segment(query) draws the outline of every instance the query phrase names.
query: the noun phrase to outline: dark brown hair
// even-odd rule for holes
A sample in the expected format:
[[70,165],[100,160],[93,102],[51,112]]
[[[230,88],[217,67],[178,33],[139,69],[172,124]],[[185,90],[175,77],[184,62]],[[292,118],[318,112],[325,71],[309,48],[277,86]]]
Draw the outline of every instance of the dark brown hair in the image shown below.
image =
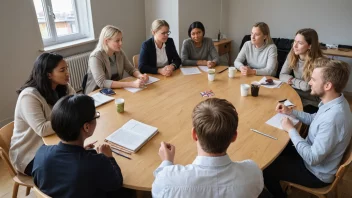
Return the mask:
[[231,103],[224,99],[215,98],[211,98],[206,100],[199,103],[194,109],[192,115],[193,126],[197,134],[199,142],[203,150],[208,153],[222,153],[226,151],[230,144],[234,136],[237,135],[238,120],[238,116],[237,112],[235,108]]

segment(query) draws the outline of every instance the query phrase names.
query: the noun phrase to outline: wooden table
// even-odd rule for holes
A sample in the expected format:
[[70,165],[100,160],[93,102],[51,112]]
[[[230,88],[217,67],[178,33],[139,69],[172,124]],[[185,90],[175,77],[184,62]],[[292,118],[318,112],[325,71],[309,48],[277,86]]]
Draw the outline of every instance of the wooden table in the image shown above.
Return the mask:
[[[297,109],[302,110],[302,104],[299,96],[289,85],[283,84],[280,89],[260,88],[258,97],[240,97],[240,83],[249,83],[262,78],[258,76],[243,77],[237,72],[235,78],[228,78],[228,71],[216,74],[215,81],[209,83],[206,73],[184,76],[179,69],[170,78],[158,75],[153,75],[161,80],[149,86],[144,90],[133,94],[123,89],[116,89],[115,98],[125,98],[125,113],[117,113],[114,102],[107,103],[97,108],[101,115],[97,120],[97,124],[94,134],[86,142],[98,141],[97,145],[104,143],[104,139],[132,118],[158,128],[160,132],[155,136],[136,153],[131,156],[133,160],[129,160],[114,154],[115,159],[121,168],[123,174],[125,187],[138,190],[150,191],[153,180],[153,172],[159,165],[161,161],[158,155],[158,151],[161,141],[170,142],[176,146],[175,163],[184,165],[192,163],[197,154],[196,145],[191,138],[191,132],[192,126],[191,113],[196,104],[206,99],[200,96],[200,92],[207,90],[212,90],[217,98],[224,98],[232,102],[238,111],[239,117],[238,137],[235,143],[231,144],[227,152],[233,161],[252,159],[263,169],[269,165],[281,152],[289,141],[288,133],[265,124],[267,120],[276,114],[274,110],[278,101],[286,98],[297,105]],[[55,134],[44,138],[45,144],[56,144],[60,141]],[[278,138],[277,141],[250,131],[250,127]],[[220,72],[225,66],[219,66],[215,69]]]
[[227,53],[228,53],[229,57],[228,62],[229,67],[232,63],[231,62],[231,44],[232,40],[228,39],[222,39],[222,40],[214,42],[214,45],[216,49],[218,52],[219,56],[221,56]]
[[352,50],[348,51],[343,51],[336,49],[325,49],[327,50],[322,50],[322,51],[325,55],[336,56],[351,58],[352,58]]

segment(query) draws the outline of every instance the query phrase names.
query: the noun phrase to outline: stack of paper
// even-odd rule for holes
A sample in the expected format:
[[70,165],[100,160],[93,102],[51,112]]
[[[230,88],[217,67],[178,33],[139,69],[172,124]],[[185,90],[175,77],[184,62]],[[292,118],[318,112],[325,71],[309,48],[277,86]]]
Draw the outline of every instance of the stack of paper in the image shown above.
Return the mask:
[[186,75],[190,75],[199,74],[201,73],[199,69],[196,67],[182,67],[180,68],[183,74]]
[[198,66],[202,71],[207,72],[208,72],[208,66]]
[[96,93],[91,96],[94,100],[95,107],[97,107],[101,105],[110,101],[114,100],[114,98],[109,96],[107,96],[103,94],[100,93]]
[[158,132],[157,128],[140,122],[133,119],[131,119],[125,124],[120,128],[106,138],[107,139],[105,140],[114,145],[120,149],[129,152],[136,152]]
[[281,122],[284,117],[288,117],[292,122],[294,126],[295,125],[299,122],[299,120],[295,118],[284,114],[278,113],[277,114],[267,121],[266,124],[267,124],[280,129],[282,130],[283,128],[281,126]]
[[[144,89],[145,88],[137,88],[127,87],[129,88],[124,88],[124,89],[133,93],[135,93]],[[160,79],[150,76],[149,75],[149,79],[147,83],[144,84],[147,85],[151,84],[160,80]]]
[[265,77],[264,77],[258,82],[263,85],[260,85],[267,88],[280,88],[280,86],[281,86],[283,82],[278,80],[273,80],[273,84],[271,85],[264,85],[268,82],[266,82],[267,78]]

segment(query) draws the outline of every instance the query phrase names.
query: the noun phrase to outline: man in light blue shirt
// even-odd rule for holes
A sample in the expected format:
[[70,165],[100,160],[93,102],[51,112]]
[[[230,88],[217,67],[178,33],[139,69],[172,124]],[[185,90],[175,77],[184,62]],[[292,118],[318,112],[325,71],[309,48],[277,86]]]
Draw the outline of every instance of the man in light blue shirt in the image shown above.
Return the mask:
[[198,155],[193,163],[185,166],[179,165],[174,165],[175,148],[172,144],[161,142],[161,146],[159,150],[159,155],[162,160],[161,164],[154,172],[155,179],[152,188],[152,196],[158,198],[180,198],[191,197],[212,198],[216,197],[227,198],[241,197],[252,198],[257,198],[262,191],[264,186],[262,172],[253,160],[246,160],[239,162],[232,162],[226,151],[230,144],[236,140],[237,135],[238,115],[234,106],[224,99],[210,98],[200,103],[194,108],[192,116],[193,123],[192,136],[197,145]]
[[286,195],[281,189],[279,181],[282,180],[288,181],[312,188],[317,188],[326,186],[332,183],[345,151],[351,140],[352,128],[351,122],[352,117],[349,105],[342,92],[347,83],[349,76],[349,72],[348,65],[341,61],[324,58],[319,58],[315,63],[315,69],[314,69],[309,83],[311,87],[311,94],[320,97],[321,101],[319,105],[319,109],[317,113],[311,114],[290,109],[281,104],[276,107],[277,112],[297,117],[304,124],[310,125],[308,135],[304,140],[294,127],[292,123],[288,118],[284,118],[281,123],[284,130],[288,132],[292,143],[287,146],[283,152],[269,167],[264,170],[264,178],[265,184],[269,191],[276,197],[286,197]]

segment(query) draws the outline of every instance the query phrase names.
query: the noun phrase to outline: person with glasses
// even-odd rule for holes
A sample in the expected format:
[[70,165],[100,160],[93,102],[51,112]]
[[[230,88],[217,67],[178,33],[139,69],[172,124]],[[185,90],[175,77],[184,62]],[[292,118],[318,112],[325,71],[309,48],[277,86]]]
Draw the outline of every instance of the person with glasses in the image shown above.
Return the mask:
[[17,92],[19,94],[15,108],[14,123],[14,128],[9,151],[10,161],[18,172],[23,173],[30,176],[32,171],[33,161],[35,153],[40,146],[44,144],[42,137],[50,135],[55,133],[52,128],[50,120],[52,108],[59,99],[67,95],[75,94],[74,90],[69,84],[69,73],[67,64],[61,55],[53,53],[43,53],[37,57],[30,75],[28,79]]
[[181,60],[177,52],[173,39],[169,37],[170,33],[169,28],[169,24],[164,20],[157,19],[152,24],[151,31],[153,36],[142,44],[140,52],[139,63],[139,68],[141,72],[145,73],[160,74],[166,76],[171,76],[173,71],[179,68],[181,63]]
[[123,197],[121,189],[123,182],[123,177],[120,169],[113,156],[109,145],[103,144],[99,146],[94,150],[94,146],[91,142],[85,146],[85,140],[89,137],[93,135],[97,123],[96,119],[101,115],[95,111],[94,100],[89,96],[80,94],[65,97],[59,100],[53,108],[51,119],[52,127],[61,140],[58,145],[48,146],[44,145],[39,148],[35,156],[32,174],[35,185],[43,192],[51,197]]
[[211,38],[204,37],[205,33],[205,29],[202,23],[198,21],[194,21],[190,26],[188,30],[188,35],[190,38],[184,40],[183,43],[181,52],[182,66],[207,66],[210,68],[215,66],[219,64],[219,57],[218,53],[215,48],[214,44]]
[[[149,80],[148,76],[145,74],[141,74],[138,69],[133,66],[122,49],[122,31],[116,27],[111,25],[106,25],[102,30],[99,39],[99,41],[95,49],[90,55],[88,64],[87,79],[85,88],[84,93],[88,94],[93,91],[99,88],[113,88],[136,87],[134,88],[144,87],[145,83]],[[138,78],[134,81],[128,82],[119,82],[123,78],[125,71],[131,76]]]

